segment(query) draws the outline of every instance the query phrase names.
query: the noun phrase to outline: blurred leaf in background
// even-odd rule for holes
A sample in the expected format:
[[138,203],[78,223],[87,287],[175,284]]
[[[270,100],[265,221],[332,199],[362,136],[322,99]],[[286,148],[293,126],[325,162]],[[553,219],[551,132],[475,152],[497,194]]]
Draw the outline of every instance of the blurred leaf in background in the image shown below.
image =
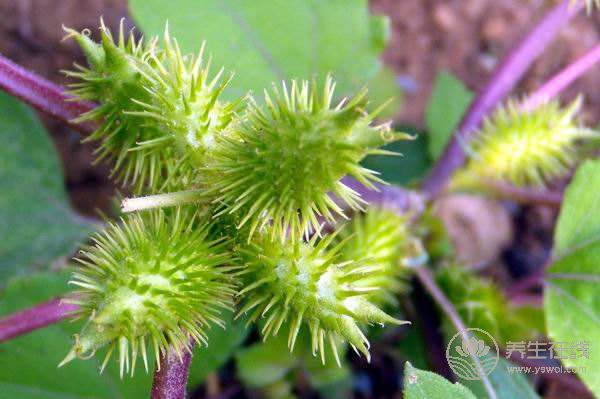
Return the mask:
[[436,76],[426,109],[425,115],[425,119],[429,142],[428,146],[430,155],[433,160],[437,159],[441,154],[449,139],[459,123],[461,118],[467,109],[473,98],[473,93],[465,87],[461,81],[448,72],[439,72]]
[[420,319],[411,320],[412,323],[401,340],[399,340],[395,348],[398,356],[407,361],[418,368],[425,369],[429,368],[428,363],[427,350],[427,344],[424,337],[424,333]]
[[[370,100],[374,107],[391,98],[401,99],[401,92],[390,70],[382,69],[380,55],[388,41],[389,24],[387,17],[370,15],[367,0],[205,0],[201,2],[194,0],[130,0],[129,5],[134,20],[146,36],[162,35],[165,27],[165,21],[169,21],[169,30],[178,41],[184,53],[197,52],[205,39],[215,71],[224,66],[226,72],[233,71],[236,75],[224,95],[231,99],[240,97],[250,90],[258,97],[262,97],[263,90],[284,79],[311,79],[315,76],[321,79],[331,72],[338,83],[336,91],[338,98],[355,94],[362,87],[372,82],[373,90]],[[387,109],[387,115],[394,111],[391,104]]]
[[221,316],[225,324],[225,329],[214,324],[207,333],[208,339],[208,347],[196,347],[190,368],[189,386],[193,387],[204,382],[208,374],[216,371],[224,365],[243,344],[251,329],[245,327],[247,320],[243,317],[233,321],[233,311]]
[[288,335],[282,332],[264,342],[259,342],[241,350],[236,355],[236,362],[238,373],[245,386],[259,390],[271,399],[280,399],[289,397],[295,375],[301,372],[310,385],[325,399],[345,398],[349,396],[352,388],[351,371],[344,355],[346,351],[344,345],[338,344],[341,366],[338,366],[330,351],[326,352],[326,360],[324,365],[320,356],[311,353],[310,346],[310,339],[306,331],[301,331],[293,353],[289,352],[287,341]]
[[367,86],[369,90],[368,95],[370,101],[368,106],[373,109],[386,102],[388,103],[377,117],[380,120],[392,119],[399,111],[402,105],[403,96],[398,84],[397,83],[395,73],[388,67],[384,65],[373,79],[368,82]]
[[279,334],[264,342],[256,343],[239,351],[236,355],[236,362],[239,376],[246,386],[253,388],[263,388],[282,380],[284,380],[297,364],[299,360],[294,354],[289,351],[287,344],[287,340],[284,334]]
[[579,167],[566,191],[555,232],[554,242],[553,263],[547,270],[545,282],[544,305],[548,334],[553,341],[574,347],[575,352],[573,358],[562,359],[565,366],[582,368],[578,374],[596,396],[600,396],[600,381],[598,377],[600,368],[600,273],[600,160],[590,160],[585,162]]
[[62,169],[54,147],[44,128],[32,110],[7,94],[0,92],[0,107],[2,114],[0,121],[0,137],[3,143],[0,149],[0,287],[11,275],[24,274],[33,269],[45,269],[59,257],[71,255],[93,230],[93,226],[75,214],[70,207],[63,180]]
[[418,133],[415,129],[407,128],[399,128],[398,130],[411,134],[416,137],[412,140],[397,141],[384,147],[384,149],[401,154],[398,157],[377,155],[369,156],[363,161],[363,165],[368,168],[379,172],[384,180],[390,183],[401,185],[406,185],[414,182],[424,176],[431,163],[427,148],[427,143],[425,135]]

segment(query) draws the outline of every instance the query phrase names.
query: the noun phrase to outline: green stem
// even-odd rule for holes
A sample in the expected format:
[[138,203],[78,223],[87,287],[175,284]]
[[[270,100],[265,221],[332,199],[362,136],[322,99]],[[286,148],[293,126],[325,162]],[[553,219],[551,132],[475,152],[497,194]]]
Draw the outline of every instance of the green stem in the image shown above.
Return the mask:
[[122,212],[126,213],[149,209],[170,207],[201,202],[206,198],[203,190],[187,190],[189,191],[184,191],[162,194],[131,198],[127,198],[122,201],[121,206]]

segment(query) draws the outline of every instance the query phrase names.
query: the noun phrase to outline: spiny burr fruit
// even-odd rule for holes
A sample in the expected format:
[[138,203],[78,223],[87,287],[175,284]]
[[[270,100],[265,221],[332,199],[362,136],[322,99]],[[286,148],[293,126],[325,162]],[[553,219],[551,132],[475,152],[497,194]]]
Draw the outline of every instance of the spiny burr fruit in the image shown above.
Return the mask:
[[580,126],[575,119],[581,105],[581,99],[577,99],[569,106],[562,109],[557,101],[547,102],[532,110],[525,111],[515,102],[509,102],[507,106],[499,108],[484,124],[483,128],[468,150],[470,156],[466,167],[455,175],[452,184],[455,188],[466,188],[477,187],[489,181],[501,181],[520,186],[543,186],[552,179],[566,175],[577,159],[577,144],[581,140],[598,136],[597,132]]
[[358,325],[374,323],[386,323],[401,324],[405,323],[390,316],[366,299],[364,294],[379,288],[357,283],[364,275],[363,271],[351,261],[340,262],[338,254],[343,242],[335,246],[330,245],[336,235],[332,234],[318,241],[316,235],[308,242],[297,240],[273,240],[263,233],[254,237],[250,243],[237,247],[236,252],[244,264],[243,276],[244,287],[237,295],[242,301],[239,314],[250,312],[249,323],[263,317],[262,333],[265,338],[277,334],[284,324],[289,331],[288,345],[292,351],[301,326],[306,325],[310,333],[313,354],[319,352],[323,362],[325,358],[325,345],[329,344],[336,359],[339,363],[336,340],[342,338],[369,359],[369,342]]
[[152,348],[157,362],[167,350],[173,350],[181,356],[182,352],[190,349],[190,340],[206,345],[206,329],[213,324],[222,324],[219,318],[220,310],[231,308],[234,286],[231,272],[235,267],[231,265],[226,241],[209,239],[206,219],[196,211],[177,208],[167,213],[161,210],[129,216],[118,224],[110,223],[106,229],[93,237],[94,245],[81,250],[81,257],[77,259],[82,266],[74,273],[70,283],[78,287],[72,302],[79,305],[79,316],[88,320],[62,364],[74,359],[91,357],[99,348],[107,346],[108,350],[102,365],[104,369],[113,352],[117,349],[121,373],[135,369],[136,360],[140,353],[147,371],[148,366],[147,345]]
[[125,184],[132,183],[136,193],[189,189],[194,182],[194,177],[205,150],[213,145],[215,138],[231,121],[240,102],[224,103],[217,100],[229,81],[219,82],[222,70],[214,78],[209,78],[209,66],[204,62],[202,49],[197,57],[191,55],[183,56],[176,42],[169,37],[168,27],[165,31],[162,49],[157,38],[145,44],[142,39],[136,40],[131,31],[127,41],[122,24],[116,42],[108,29],[102,24],[101,28],[102,44],[96,44],[86,35],[67,29],[69,36],[74,38],[85,53],[89,67],[76,66],[78,71],[66,73],[80,81],[71,85],[71,93],[80,98],[97,102],[100,106],[81,116],[78,121],[97,120],[102,124],[87,140],[101,140],[98,159],[111,158],[115,160],[113,174]]
[[377,148],[385,143],[407,137],[405,135],[392,132],[388,125],[372,126],[376,113],[366,113],[366,89],[351,100],[332,105],[335,83],[328,76],[321,90],[316,83],[292,81],[289,90],[284,81],[281,91],[275,85],[271,93],[265,91],[264,107],[250,97],[247,113],[230,135],[224,136],[214,150],[205,170],[205,186],[215,197],[214,201],[224,205],[224,212],[242,212],[240,226],[249,223],[251,236],[257,228],[274,224],[273,234],[283,236],[289,233],[295,237],[317,228],[319,215],[333,222],[335,214],[343,215],[343,205],[360,210],[362,200],[358,194],[340,181],[343,176],[350,175],[369,187],[374,188],[373,182],[381,182],[376,173],[361,166],[359,162],[368,154],[390,153]]
[[340,229],[339,240],[345,242],[341,249],[341,258],[345,261],[355,260],[360,272],[366,276],[353,284],[359,287],[379,287],[375,291],[367,293],[364,297],[377,304],[398,304],[397,295],[407,289],[406,278],[411,272],[406,262],[412,255],[411,248],[414,239],[409,232],[409,215],[397,215],[395,212],[378,207],[372,206],[364,213],[356,215]]
[[244,98],[232,103],[220,101],[219,97],[233,76],[221,82],[222,68],[212,79],[209,74],[210,62],[204,62],[204,43],[197,56],[189,55],[183,56],[176,40],[169,37],[168,26],[165,30],[161,48],[149,53],[145,62],[149,65],[139,70],[144,76],[144,87],[151,97],[151,102],[135,101],[143,107],[143,111],[130,113],[149,118],[148,124],[156,123],[165,134],[160,140],[153,140],[138,144],[141,150],[156,148],[159,152],[166,143],[178,145],[182,153],[191,156],[197,164],[202,164],[206,153],[214,147],[217,135],[223,134],[235,116],[235,112]]
[[75,78],[79,81],[70,85],[72,94],[78,98],[98,103],[98,107],[80,116],[76,121],[94,120],[100,122],[100,127],[86,140],[101,141],[101,145],[96,152],[98,161],[107,158],[114,160],[113,175],[124,184],[133,183],[138,190],[148,182],[152,185],[158,182],[165,158],[157,157],[146,157],[142,152],[132,152],[137,143],[159,138],[163,136],[156,126],[145,125],[141,117],[127,114],[128,111],[142,110],[136,101],[150,101],[150,96],[142,84],[143,77],[139,72],[139,65],[156,44],[155,40],[145,44],[140,40],[136,40],[132,31],[126,40],[122,24],[116,43],[108,28],[101,23],[101,44],[96,44],[85,34],[67,29],[68,37],[74,38],[85,54],[89,67],[75,65],[77,71],[66,71],[67,76]]

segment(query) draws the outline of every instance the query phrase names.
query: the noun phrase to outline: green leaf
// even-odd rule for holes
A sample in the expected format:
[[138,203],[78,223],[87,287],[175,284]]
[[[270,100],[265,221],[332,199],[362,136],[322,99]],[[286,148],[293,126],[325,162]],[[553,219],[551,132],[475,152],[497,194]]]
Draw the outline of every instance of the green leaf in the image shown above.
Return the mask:
[[[99,370],[101,359],[77,360],[59,369],[57,366],[72,345],[72,335],[79,331],[81,323],[61,322],[1,344],[0,354],[0,399],[51,399],[64,398],[68,399],[117,398],[141,398],[149,396],[152,378],[150,374],[146,374],[139,362],[134,378],[126,376],[121,380],[116,362],[112,361],[101,376]],[[63,271],[59,273],[45,272],[12,279],[0,297],[0,315],[6,315],[62,294],[68,289],[67,282],[71,271]]]
[[404,398],[409,399],[445,399],[449,398],[458,399],[475,399],[475,396],[465,387],[457,382],[453,384],[442,377],[434,373],[417,369],[413,367],[410,363],[406,362],[404,376]]
[[265,342],[258,343],[251,346],[240,351],[236,354],[236,362],[239,376],[246,386],[253,388],[262,388],[274,383],[285,378],[297,364],[298,360],[296,356],[290,352],[287,346],[287,337],[283,334],[279,334]]
[[190,369],[190,376],[189,385],[192,387],[201,384],[211,372],[215,372],[227,362],[241,346],[249,333],[250,329],[245,327],[246,320],[243,318],[233,321],[233,312],[221,316],[225,324],[225,329],[215,325],[208,332],[208,347],[197,347],[194,351],[192,362]]
[[403,338],[398,343],[396,347],[399,356],[413,364],[418,368],[428,368],[427,345],[424,338],[424,332],[420,322],[418,319],[413,321],[409,328],[407,329]]
[[233,81],[225,95],[231,98],[238,98],[250,90],[259,95],[274,82],[289,78],[309,79],[315,76],[322,78],[331,71],[338,82],[338,97],[353,94],[377,75],[381,64],[378,58],[387,42],[389,29],[386,17],[369,15],[366,0],[207,0],[200,2],[196,0],[131,0],[129,4],[132,15],[146,35],[161,35],[168,19],[170,32],[176,37],[184,53],[199,51],[202,40],[206,40],[208,52],[212,54],[212,63],[218,68],[224,66],[226,70],[236,72]]
[[405,132],[416,135],[415,140],[404,140],[395,142],[385,146],[384,149],[400,153],[400,157],[377,155],[368,156],[362,163],[366,168],[375,170],[381,174],[381,178],[387,182],[402,185],[410,183],[423,176],[431,164],[426,146],[426,141],[424,136],[411,129],[400,129]]
[[580,166],[567,189],[555,231],[554,244],[554,257],[559,258],[573,252],[577,247],[600,240],[600,160],[585,162]]
[[426,110],[425,120],[429,135],[429,153],[434,160],[440,156],[444,148],[470,103],[473,97],[473,93],[465,87],[463,83],[451,74],[447,72],[440,72],[436,77]]
[[338,344],[341,366],[338,366],[330,350],[326,354],[326,360],[324,365],[319,355],[312,355],[310,347],[310,338],[307,331],[301,331],[297,339],[294,351],[290,353],[287,343],[288,334],[284,331],[280,331],[277,335],[268,339],[264,342],[260,342],[243,349],[236,354],[236,363],[239,376],[246,386],[260,389],[274,397],[272,386],[283,387],[277,383],[289,381],[295,372],[304,372],[310,386],[318,391],[322,397],[329,399],[348,397],[352,387],[351,380],[351,372],[344,355],[346,351],[345,346]]
[[46,268],[59,257],[71,254],[92,230],[91,225],[79,218],[71,209],[65,192],[61,167],[53,146],[41,123],[30,109],[4,93],[0,93],[0,107],[2,114],[0,121],[0,137],[3,143],[0,150],[0,281],[5,281],[12,275],[25,273],[32,269]]
[[387,104],[378,116],[378,119],[382,119],[391,118],[398,113],[402,104],[403,94],[396,80],[396,76],[392,70],[384,66],[371,81],[369,81],[367,85],[369,90],[368,95],[372,109],[384,103],[389,102]]
[[326,361],[324,365],[319,355],[315,356],[309,352],[309,344],[308,339],[303,347],[305,352],[302,358],[304,367],[306,370],[308,380],[311,386],[317,390],[322,398],[327,399],[341,399],[351,397],[352,387],[353,389],[352,372],[345,356],[347,348],[345,345],[338,345],[341,366],[337,365],[334,358],[329,354],[326,355]]
[[[494,370],[490,373],[488,377],[493,387],[498,399],[512,399],[516,398],[523,399],[540,399],[525,374],[521,373],[511,373],[509,367],[515,367],[512,363],[500,357],[498,364]],[[461,382],[474,393],[477,398],[484,398],[488,397],[486,391],[482,382],[478,380],[467,380],[461,379]]]
[[586,368],[578,374],[596,396],[600,396],[600,380],[597,375],[600,364],[600,348],[597,344],[600,340],[600,292],[598,288],[600,281],[600,159],[583,163],[577,171],[572,181],[567,188],[555,233],[554,262],[547,271],[544,298],[544,306],[549,337],[555,342],[563,342],[569,345],[577,345],[585,342],[589,344],[588,358],[584,357],[584,352],[575,351],[576,358],[562,360],[567,367]]

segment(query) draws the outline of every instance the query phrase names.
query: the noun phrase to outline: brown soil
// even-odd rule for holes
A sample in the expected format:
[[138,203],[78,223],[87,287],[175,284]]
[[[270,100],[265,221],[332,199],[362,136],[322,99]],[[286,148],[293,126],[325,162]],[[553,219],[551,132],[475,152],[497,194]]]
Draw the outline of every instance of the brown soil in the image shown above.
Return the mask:
[[[374,0],[370,2],[372,11],[390,16],[392,28],[391,44],[384,54],[384,61],[395,70],[403,80],[410,82],[414,89],[406,92],[406,99],[399,116],[399,120],[419,125],[423,120],[423,112],[434,77],[439,70],[447,70],[458,76],[471,89],[477,91],[483,87],[497,63],[553,4],[547,1],[532,0]],[[536,62],[519,87],[519,94],[530,92],[555,73],[581,55],[600,40],[600,18],[597,12],[594,17],[578,16],[559,36],[541,58]],[[589,73],[569,88],[564,97],[569,100],[581,92],[586,96],[589,121],[597,123],[600,117],[600,93],[596,88],[600,86],[600,69],[596,68],[595,73]]]

